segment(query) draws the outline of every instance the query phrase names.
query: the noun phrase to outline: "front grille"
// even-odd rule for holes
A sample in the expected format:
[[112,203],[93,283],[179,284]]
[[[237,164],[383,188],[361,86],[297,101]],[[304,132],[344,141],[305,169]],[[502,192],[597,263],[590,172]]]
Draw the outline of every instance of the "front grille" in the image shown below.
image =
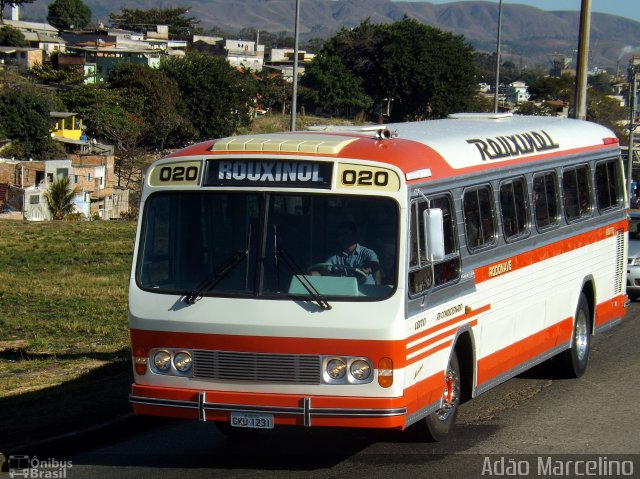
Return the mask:
[[272,354],[200,350],[193,350],[193,377],[210,379],[259,382],[272,382],[288,384],[320,384],[320,356],[313,355]]

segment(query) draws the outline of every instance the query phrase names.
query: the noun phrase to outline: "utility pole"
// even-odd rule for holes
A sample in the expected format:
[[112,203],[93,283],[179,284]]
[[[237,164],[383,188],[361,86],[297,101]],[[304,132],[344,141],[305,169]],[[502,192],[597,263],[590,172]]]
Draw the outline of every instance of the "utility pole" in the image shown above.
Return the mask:
[[582,0],[578,49],[575,99],[574,118],[582,120],[586,119],[587,74],[588,66],[590,26],[591,4],[591,0]]
[[635,149],[634,145],[635,141],[635,130],[637,126],[636,121],[637,99],[638,73],[638,69],[640,66],[640,57],[633,56],[630,62],[628,71],[629,91],[629,134],[628,153],[627,172],[626,176],[627,180],[627,188],[629,201],[631,200],[632,170]]
[[496,67],[494,101],[494,113],[498,113],[499,87],[500,68],[501,46],[502,6],[502,0],[499,1],[498,21],[497,45],[496,50]]
[[297,94],[298,68],[299,35],[300,4],[300,0],[296,0],[295,19],[294,46],[293,80],[292,90],[291,113],[291,118],[290,131],[295,131],[296,129]]

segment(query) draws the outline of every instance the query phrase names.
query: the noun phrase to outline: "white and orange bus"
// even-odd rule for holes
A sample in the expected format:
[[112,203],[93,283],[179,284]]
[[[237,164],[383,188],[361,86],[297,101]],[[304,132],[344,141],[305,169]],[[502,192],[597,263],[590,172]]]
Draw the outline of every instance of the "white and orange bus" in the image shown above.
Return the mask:
[[[287,425],[411,429],[439,441],[449,433],[461,401],[476,396],[548,358],[565,375],[580,377],[586,370],[591,337],[621,321],[629,304],[625,289],[628,216],[619,144],[612,132],[600,125],[569,119],[497,115],[457,114],[443,120],[381,126],[229,137],[190,146],[152,164],[145,176],[129,291],[130,326],[135,379],[130,397],[135,413],[213,421],[226,433]],[[346,248],[345,234],[356,247]]]

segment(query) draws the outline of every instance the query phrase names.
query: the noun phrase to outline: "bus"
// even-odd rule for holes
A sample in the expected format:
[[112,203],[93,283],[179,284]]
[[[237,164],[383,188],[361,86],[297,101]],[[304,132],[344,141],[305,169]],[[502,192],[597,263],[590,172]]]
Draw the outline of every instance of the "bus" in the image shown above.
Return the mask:
[[234,136],[191,145],[153,163],[145,173],[129,290],[129,310],[134,378],[130,398],[135,413],[214,422],[227,435],[283,426],[408,429],[427,440],[442,440],[451,432],[460,404],[549,359],[554,374],[580,378],[587,368],[591,337],[610,328],[623,319],[629,302],[625,289],[628,228],[628,211],[619,143],[613,133],[600,125],[572,119],[462,113],[440,120],[369,126],[325,127],[295,132]]

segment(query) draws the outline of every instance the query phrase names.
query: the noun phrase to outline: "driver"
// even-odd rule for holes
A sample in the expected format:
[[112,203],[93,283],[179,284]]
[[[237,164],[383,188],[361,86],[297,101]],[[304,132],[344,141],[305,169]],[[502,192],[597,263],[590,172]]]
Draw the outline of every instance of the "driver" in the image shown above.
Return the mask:
[[341,250],[327,259],[326,263],[333,265],[332,274],[347,276],[356,276],[362,284],[381,284],[381,274],[379,260],[377,254],[372,250],[358,243],[358,233],[355,223],[351,221],[346,221],[338,224],[337,235],[337,240],[341,246]]

